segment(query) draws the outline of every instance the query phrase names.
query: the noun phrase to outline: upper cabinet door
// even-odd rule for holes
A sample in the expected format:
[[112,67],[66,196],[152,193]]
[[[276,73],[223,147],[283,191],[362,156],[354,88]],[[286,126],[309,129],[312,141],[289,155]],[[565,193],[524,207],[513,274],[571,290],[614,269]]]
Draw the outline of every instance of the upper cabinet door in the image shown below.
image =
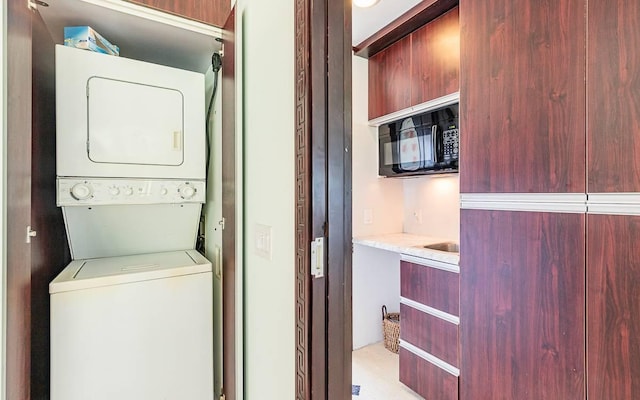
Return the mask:
[[[586,48],[585,29],[586,23],[585,0],[565,0],[541,3],[533,0],[512,1],[504,0],[460,0],[461,48],[461,168],[461,192],[472,193],[510,192],[521,193],[585,193],[585,118],[586,96],[585,80]],[[609,63],[608,57],[599,57],[603,64]],[[616,40],[602,41],[608,45],[615,45]]]
[[460,45],[459,7],[455,8],[423,27],[412,33],[411,98],[411,105],[415,105],[459,91]]
[[369,59],[369,120],[409,107],[411,103],[411,37],[407,36]]
[[640,48],[640,32],[637,28],[637,22],[640,17],[640,3],[636,0],[614,0],[610,1],[589,1],[589,15],[594,17],[589,19],[588,32],[588,136],[588,193],[611,192],[640,192]]
[[231,2],[228,0],[188,1],[182,0],[127,0],[127,1],[143,5],[187,18],[192,19],[219,27],[223,26],[231,9]]

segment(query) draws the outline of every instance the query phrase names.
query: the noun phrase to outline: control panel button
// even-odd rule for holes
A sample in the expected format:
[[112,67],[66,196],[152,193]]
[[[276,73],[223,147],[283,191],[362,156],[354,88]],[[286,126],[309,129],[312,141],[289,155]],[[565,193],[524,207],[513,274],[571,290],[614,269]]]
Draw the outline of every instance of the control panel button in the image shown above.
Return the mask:
[[71,189],[71,195],[74,199],[79,200],[86,200],[92,196],[93,191],[90,185],[86,183],[76,183]]
[[182,198],[187,200],[192,198],[195,196],[196,192],[196,188],[189,184],[185,184],[181,186],[180,186],[178,190],[179,193]]
[[129,196],[133,195],[133,191],[134,192],[132,188],[131,187],[127,187],[125,190],[125,195]]
[[163,188],[160,190],[160,194],[163,196],[166,196],[168,194],[168,190],[167,188]]
[[117,187],[112,187],[109,189],[109,193],[113,196],[116,196],[120,194],[120,189]]

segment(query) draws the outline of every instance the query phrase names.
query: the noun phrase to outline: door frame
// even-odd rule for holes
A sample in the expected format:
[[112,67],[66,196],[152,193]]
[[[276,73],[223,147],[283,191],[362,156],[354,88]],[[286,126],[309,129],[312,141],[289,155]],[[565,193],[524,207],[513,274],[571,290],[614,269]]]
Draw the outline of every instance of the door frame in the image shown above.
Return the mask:
[[7,84],[6,71],[5,67],[6,63],[7,53],[5,47],[5,40],[7,33],[6,10],[7,5],[5,0],[0,3],[0,19],[2,22],[2,31],[0,35],[0,91],[1,95],[0,100],[0,111],[2,118],[2,140],[0,143],[0,210],[3,210],[0,220],[0,310],[0,400],[6,399],[6,332],[7,328],[6,319],[6,308],[7,304],[6,291],[7,290],[6,283],[6,233],[7,229],[6,222],[5,206],[6,186],[5,166],[6,154],[5,146],[7,135],[7,94],[5,90]]
[[[352,62],[351,27],[351,2],[333,0],[295,0],[295,28],[296,162],[295,169],[296,189],[296,332],[296,400],[351,399],[351,354],[352,348],[351,281],[352,238],[351,177],[351,66]],[[310,272],[310,242],[318,236],[325,239],[324,276],[313,278]]]
[[222,241],[222,272],[223,322],[222,327],[223,359],[222,392],[227,400],[235,400],[242,397],[238,390],[237,379],[239,379],[238,367],[242,363],[237,359],[238,349],[242,347],[242,343],[238,342],[236,326],[238,315],[237,311],[236,290],[237,282],[241,280],[240,272],[237,266],[236,244],[237,238],[237,208],[238,200],[236,174],[236,81],[235,76],[236,68],[235,45],[236,35],[235,4],[231,9],[223,28],[223,45],[224,50],[222,74],[222,144],[221,148],[222,156],[222,214],[223,218]]

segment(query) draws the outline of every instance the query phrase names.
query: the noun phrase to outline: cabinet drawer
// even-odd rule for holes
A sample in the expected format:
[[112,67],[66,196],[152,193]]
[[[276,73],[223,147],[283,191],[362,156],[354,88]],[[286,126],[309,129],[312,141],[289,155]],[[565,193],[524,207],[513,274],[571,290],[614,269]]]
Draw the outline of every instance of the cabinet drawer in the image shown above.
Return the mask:
[[406,349],[402,347],[399,350],[400,373],[399,374],[401,382],[426,399],[451,400],[458,400],[458,377],[444,370],[420,357]]
[[454,272],[447,271],[440,269],[418,264],[403,260],[401,263],[401,296],[455,316],[459,316],[459,274]]
[[400,304],[401,320],[401,327],[400,334],[402,339],[408,342],[442,360],[456,367],[459,367],[458,340],[458,325],[429,314],[405,304]]

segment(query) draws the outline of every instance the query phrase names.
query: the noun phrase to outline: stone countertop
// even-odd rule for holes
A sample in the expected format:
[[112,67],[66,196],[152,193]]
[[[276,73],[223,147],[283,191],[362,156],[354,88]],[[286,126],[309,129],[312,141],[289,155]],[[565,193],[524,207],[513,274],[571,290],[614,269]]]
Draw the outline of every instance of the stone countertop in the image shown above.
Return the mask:
[[459,253],[453,253],[435,250],[427,249],[421,246],[429,244],[451,241],[450,239],[402,233],[393,233],[387,234],[371,236],[354,237],[352,243],[367,246],[382,249],[399,253],[443,262],[456,265],[459,265]]

